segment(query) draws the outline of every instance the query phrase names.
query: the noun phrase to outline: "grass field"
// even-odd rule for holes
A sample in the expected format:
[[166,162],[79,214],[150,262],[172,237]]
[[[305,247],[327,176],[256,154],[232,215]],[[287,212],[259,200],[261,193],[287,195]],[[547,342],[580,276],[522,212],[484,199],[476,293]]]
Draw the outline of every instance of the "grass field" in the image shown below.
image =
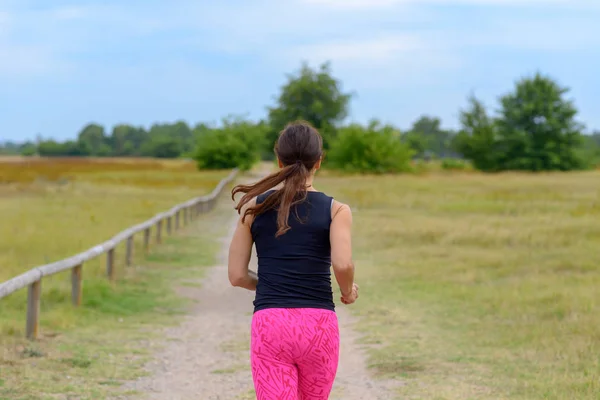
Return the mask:
[[[361,317],[358,329],[364,333],[364,342],[370,345],[370,362],[375,374],[402,380],[399,398],[432,400],[503,399],[530,400],[538,399],[581,400],[600,398],[600,257],[600,173],[484,175],[437,171],[420,175],[346,177],[325,172],[316,180],[316,187],[351,205],[354,211],[354,243],[361,297],[353,309]],[[104,258],[85,266],[84,307],[74,310],[69,303],[69,274],[43,280],[42,340],[34,344],[24,341],[25,290],[0,301],[0,339],[4,353],[0,363],[0,399],[49,399],[58,393],[67,393],[79,398],[103,398],[125,379],[134,379],[153,342],[148,334],[156,324],[172,321],[182,303],[171,292],[168,277],[201,276],[203,266],[212,264],[216,239],[225,231],[230,213],[222,204],[190,233],[171,238],[159,251],[143,257],[138,242],[136,267],[124,270],[122,250],[117,252],[119,283],[112,287],[104,277]],[[15,159],[0,165],[0,214],[6,223],[0,224],[0,282],[34,266],[71,255],[184,200],[210,191],[227,172],[198,173],[191,163],[144,160],[62,161],[62,168],[39,161],[34,165],[15,165],[22,160]],[[17,167],[25,166],[29,172],[22,174]]]
[[[50,399],[67,395],[82,399],[104,398],[124,381],[135,378],[153,345],[154,327],[175,321],[185,302],[173,294],[172,287],[178,280],[196,280],[202,275],[204,267],[214,264],[218,238],[224,233],[231,210],[221,204],[211,213],[200,217],[200,221],[173,237],[147,255],[142,252],[141,237],[136,241],[134,267],[123,267],[124,249],[117,248],[118,282],[112,286],[105,277],[104,256],[84,265],[83,306],[77,310],[70,305],[70,274],[62,273],[42,281],[41,339],[33,343],[24,340],[26,289],[0,300],[0,399]],[[74,254],[106,239],[128,226],[138,223],[185,200],[210,192],[229,171],[198,172],[192,163],[180,161],[126,160],[39,160],[29,163],[14,159],[0,161],[0,175],[5,183],[0,186],[0,216],[4,222],[0,227],[0,282],[40,264],[54,261]]]
[[[141,222],[190,198],[209,193],[228,172],[198,172],[193,163],[182,161],[132,160],[120,159],[66,159],[56,160],[34,159],[30,161],[12,158],[0,163],[0,215],[3,222],[0,227],[0,281],[4,281],[36,266],[60,260],[92,247],[128,227]],[[68,272],[67,273],[43,279],[43,325],[47,333],[76,323],[53,306],[67,302],[70,288]],[[0,336],[23,335],[26,291],[21,290],[0,302]],[[105,285],[104,256],[84,266],[87,291],[101,290],[94,285]],[[142,235],[137,235],[136,250],[140,252]],[[123,262],[123,251],[118,247],[117,261]],[[88,293],[86,302],[94,302],[94,297]]]
[[354,309],[362,318],[358,329],[365,333],[365,342],[372,345],[370,363],[376,374],[404,380],[399,393],[403,399],[495,399],[544,399],[579,400],[600,398],[600,209],[600,172],[567,174],[510,174],[489,175],[457,173],[437,173],[423,176],[353,177],[341,178],[324,173],[316,183],[317,187],[350,204],[355,212],[354,239],[357,278],[362,294]]
[[[114,288],[100,280],[91,286],[86,280],[84,288],[84,307],[75,310],[66,300],[53,306],[54,316],[62,316],[63,320],[72,322],[67,330],[59,330],[35,342],[28,342],[20,337],[4,338],[4,351],[0,361],[0,400],[103,399],[122,393],[121,385],[144,374],[143,365],[152,359],[155,351],[165,344],[159,327],[179,323],[188,302],[174,293],[174,287],[183,286],[196,287],[206,268],[215,264],[215,252],[221,245],[219,238],[226,233],[231,217],[231,207],[224,192],[223,199],[212,212],[201,216],[198,221],[168,238],[148,255],[138,257],[134,267],[129,267],[127,274]],[[42,322],[42,331],[47,333],[52,320],[47,316]],[[51,311],[43,310],[42,316]]]

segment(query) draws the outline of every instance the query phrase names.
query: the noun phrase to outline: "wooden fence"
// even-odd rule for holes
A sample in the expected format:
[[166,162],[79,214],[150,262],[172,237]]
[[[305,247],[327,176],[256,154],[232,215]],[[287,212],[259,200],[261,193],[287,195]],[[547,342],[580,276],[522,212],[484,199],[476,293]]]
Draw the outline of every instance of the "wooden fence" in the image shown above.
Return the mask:
[[234,179],[238,171],[236,169],[220,182],[209,195],[195,198],[178,205],[167,211],[159,214],[147,221],[124,230],[105,242],[88,250],[66,259],[34,268],[25,273],[0,284],[0,299],[28,286],[27,314],[26,319],[26,336],[31,339],[36,339],[38,335],[42,278],[67,270],[71,270],[72,302],[74,306],[80,306],[82,298],[82,271],[84,263],[106,253],[106,275],[109,280],[115,281],[115,249],[121,242],[126,242],[125,257],[125,265],[131,265],[132,260],[134,235],[143,232],[143,240],[144,248],[148,251],[150,244],[151,228],[155,226],[155,243],[161,243],[163,230],[170,234],[192,220],[200,214],[211,210],[224,187]]

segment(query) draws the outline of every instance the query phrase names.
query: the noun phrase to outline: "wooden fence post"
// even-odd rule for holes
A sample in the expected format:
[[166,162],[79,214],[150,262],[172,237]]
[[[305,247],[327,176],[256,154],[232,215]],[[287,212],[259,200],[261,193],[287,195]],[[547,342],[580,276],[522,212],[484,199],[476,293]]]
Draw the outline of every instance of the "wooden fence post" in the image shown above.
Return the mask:
[[166,230],[168,235],[171,235],[172,231],[172,216],[168,216],[170,217],[167,217],[167,221]]
[[150,240],[150,227],[149,227],[144,230],[144,248],[145,252],[148,252],[149,248]]
[[28,290],[27,318],[26,325],[26,335],[28,339],[35,339],[38,337],[39,329],[39,315],[40,309],[41,287],[41,278],[29,285]]
[[77,307],[81,305],[82,295],[82,263],[71,270],[72,292],[72,301],[73,305]]
[[180,211],[178,210],[175,215],[175,228],[177,231],[180,227]]
[[129,237],[128,236],[126,243],[126,255],[125,259],[126,263],[126,266],[130,266],[132,262],[134,239],[133,235]]
[[114,281],[115,277],[114,258],[114,253],[115,249],[113,248],[106,253],[106,267],[107,277],[108,277],[110,281]]
[[162,220],[159,220],[156,225],[156,243],[159,244],[162,242],[161,234],[162,232]]

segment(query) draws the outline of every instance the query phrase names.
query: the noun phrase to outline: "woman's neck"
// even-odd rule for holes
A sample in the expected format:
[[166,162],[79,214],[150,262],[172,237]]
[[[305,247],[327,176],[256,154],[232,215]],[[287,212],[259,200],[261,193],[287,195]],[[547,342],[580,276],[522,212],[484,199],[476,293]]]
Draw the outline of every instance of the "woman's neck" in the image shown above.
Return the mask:
[[313,186],[313,176],[311,176],[306,180],[305,185],[306,189],[309,191],[316,191]]

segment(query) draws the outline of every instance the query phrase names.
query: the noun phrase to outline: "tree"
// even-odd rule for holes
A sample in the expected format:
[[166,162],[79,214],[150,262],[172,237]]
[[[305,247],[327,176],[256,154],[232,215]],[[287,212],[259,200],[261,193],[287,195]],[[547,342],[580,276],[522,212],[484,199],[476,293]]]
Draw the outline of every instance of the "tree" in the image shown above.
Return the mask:
[[346,118],[351,94],[343,93],[341,89],[341,83],[331,75],[329,63],[323,63],[317,71],[312,69],[305,62],[297,75],[288,75],[288,80],[281,88],[281,92],[277,100],[276,106],[268,108],[270,129],[267,146],[272,147],[277,139],[279,133],[288,123],[298,120],[306,120],[319,130],[324,139],[324,146],[327,150],[331,142],[335,136],[337,124]]
[[112,154],[115,156],[130,156],[139,155],[140,147],[143,142],[146,138],[147,134],[142,128],[138,128],[127,124],[119,124],[113,127],[112,133],[108,141],[112,149]]
[[9,141],[5,142],[4,143],[0,142],[0,155],[16,155],[20,153],[20,145],[17,143]]
[[112,151],[108,143],[108,139],[105,134],[104,128],[98,124],[92,123],[85,126],[78,135],[78,141],[82,148],[89,149],[89,155],[96,156],[106,156],[110,155]]
[[47,140],[45,141],[41,141],[38,145],[38,153],[40,156],[51,157],[58,157],[62,156],[75,157],[87,156],[90,155],[90,150],[87,146],[86,142],[74,141],[67,141],[63,143],[60,143],[53,140]]
[[[169,158],[174,158],[179,157],[185,152],[191,152],[193,148],[193,135],[192,131],[186,123],[182,121],[178,121],[173,124],[156,124],[152,125],[141,147],[140,151],[141,155],[152,157]],[[167,146],[164,149],[160,146]]]
[[600,147],[600,130],[592,133],[590,136],[591,141],[597,146]]
[[266,136],[265,127],[236,117],[229,117],[223,121],[223,126],[219,128],[211,129],[202,133],[198,140],[198,144],[195,155],[195,159],[199,169],[219,169],[238,168],[242,170],[248,170],[259,160],[261,151],[264,147],[264,140]]
[[538,171],[547,170],[570,170],[582,168],[582,161],[577,157],[576,150],[582,139],[581,134],[582,126],[575,121],[577,111],[573,103],[563,98],[569,89],[561,87],[551,79],[543,76],[538,73],[532,78],[523,79],[518,82],[514,92],[506,95],[500,99],[501,105],[500,117],[497,121],[498,133],[500,140],[499,153],[499,163],[506,169]]
[[426,157],[433,155],[440,157],[445,157],[453,154],[450,144],[453,136],[451,132],[441,128],[441,122],[440,118],[424,115],[414,122],[412,128],[408,132],[403,135],[403,141],[409,145],[415,152],[417,157]]
[[569,90],[560,86],[555,81],[538,73],[534,77],[522,79],[516,83],[514,91],[500,98],[501,108],[498,117],[493,119],[488,117],[482,104],[471,97],[471,110],[460,113],[463,130],[455,142],[456,146],[465,157],[473,161],[474,166],[479,169],[489,171],[516,170],[541,171],[560,170],[564,171],[585,168],[585,163],[579,152],[582,138],[581,132],[582,127],[575,119],[577,111],[572,102],[563,98]]
[[406,172],[411,169],[410,162],[414,152],[405,144],[399,140],[400,132],[390,125],[382,126],[378,121],[374,120],[366,127],[356,124],[341,128],[338,136],[333,140],[331,149],[328,155],[329,162],[328,167],[354,173],[383,173]]
[[176,121],[175,123],[169,126],[171,133],[170,133],[180,144],[181,148],[181,152],[186,153],[192,152],[196,144],[194,140],[194,135],[193,130],[189,127],[187,123],[183,121]]
[[600,131],[582,136],[582,143],[579,150],[579,155],[585,162],[589,167],[600,167]]
[[32,142],[27,142],[23,143],[20,147],[20,151],[22,156],[33,156],[37,153],[37,149],[36,145]]
[[497,155],[495,152],[495,147],[497,139],[493,119],[489,117],[482,102],[473,96],[469,97],[470,108],[460,111],[460,121],[463,128],[454,139],[452,143],[453,148],[467,159],[472,161],[474,168],[484,171],[494,171],[498,169]]
[[151,137],[150,140],[144,143],[141,150],[142,155],[150,157],[163,158],[176,158],[180,156],[182,152],[182,144],[177,138],[165,135]]

